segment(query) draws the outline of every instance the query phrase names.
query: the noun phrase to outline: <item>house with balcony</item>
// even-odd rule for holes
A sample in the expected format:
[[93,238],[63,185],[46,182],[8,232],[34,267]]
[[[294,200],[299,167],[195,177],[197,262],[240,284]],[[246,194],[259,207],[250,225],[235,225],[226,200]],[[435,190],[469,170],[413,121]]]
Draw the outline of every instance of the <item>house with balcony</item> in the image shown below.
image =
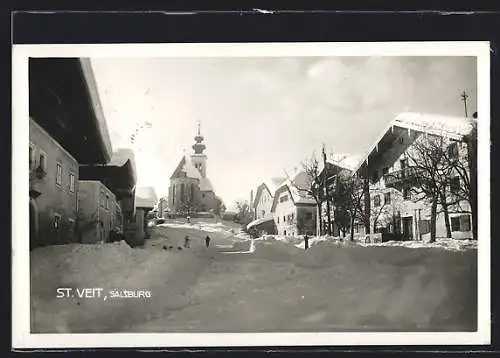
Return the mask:
[[284,181],[276,190],[272,201],[271,210],[278,235],[285,236],[312,235],[316,234],[317,208],[316,201],[304,192],[301,188],[307,188],[310,184],[307,175],[304,171],[299,171],[291,178]]
[[[477,173],[470,171],[469,136],[475,128],[475,119],[418,113],[400,113],[386,128],[364,156],[355,171],[359,178],[366,181],[364,206],[370,208],[368,231],[364,229],[358,222],[356,230],[359,235],[367,233],[383,233],[393,235],[393,238],[407,240],[422,240],[430,236],[431,205],[430,198],[416,190],[423,179],[422,165],[417,163],[416,158],[417,150],[427,143],[429,137],[439,138],[446,155],[463,164],[465,175],[470,178]],[[453,238],[472,238],[472,222],[470,202],[458,196],[458,192],[465,184],[463,174],[450,169],[447,175],[449,179],[446,185],[446,198],[441,198],[441,202],[451,203],[447,208],[451,224],[451,234]],[[437,208],[436,227],[436,237],[446,237],[446,225],[443,212],[443,205],[439,204]]]
[[29,143],[29,184],[30,248],[55,244],[61,244],[79,241],[75,231],[77,224],[79,181],[79,164],[102,165],[109,161],[111,154],[111,142],[101,107],[93,73],[89,59],[81,58],[29,58],[29,65]]

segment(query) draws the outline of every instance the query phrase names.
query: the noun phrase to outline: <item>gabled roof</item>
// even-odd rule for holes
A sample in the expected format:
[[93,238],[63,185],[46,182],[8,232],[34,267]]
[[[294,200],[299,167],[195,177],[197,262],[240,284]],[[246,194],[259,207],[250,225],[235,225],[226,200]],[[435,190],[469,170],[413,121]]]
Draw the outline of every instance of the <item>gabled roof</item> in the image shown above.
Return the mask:
[[[288,191],[295,205],[300,204],[316,204],[315,200],[309,195],[305,192],[298,188],[305,188],[309,185],[309,181],[307,175],[305,171],[299,171],[292,177],[288,179],[284,180],[275,193],[276,194],[280,193],[284,191]],[[271,211],[275,210],[277,203],[278,195],[274,195]]]
[[178,165],[171,177],[171,179],[181,177],[180,173],[185,173],[186,177],[201,180],[202,178],[200,172],[194,166],[190,158],[185,155],[184,155]]
[[281,185],[285,180],[285,178],[281,177],[274,177],[261,183],[257,188],[257,189],[255,197],[253,204],[252,202],[253,207],[256,207],[261,195],[263,190],[267,190],[272,198],[274,195],[276,191]]
[[135,197],[135,207],[138,208],[154,208],[157,202],[157,198],[155,190],[153,187],[138,187],[136,188]]
[[378,144],[393,127],[397,127],[433,135],[445,136],[451,139],[459,140],[463,139],[466,135],[470,134],[477,120],[469,118],[426,113],[408,112],[403,112],[398,115],[392,120],[388,124],[376,141],[368,147],[368,149],[356,166],[354,170],[358,171],[369,156],[376,148]]

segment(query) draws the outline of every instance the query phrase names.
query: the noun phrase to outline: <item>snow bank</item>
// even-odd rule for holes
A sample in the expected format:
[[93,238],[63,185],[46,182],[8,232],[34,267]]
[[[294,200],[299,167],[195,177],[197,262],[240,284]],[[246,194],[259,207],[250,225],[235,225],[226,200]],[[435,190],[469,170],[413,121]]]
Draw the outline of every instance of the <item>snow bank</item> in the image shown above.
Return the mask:
[[433,243],[421,241],[390,241],[382,243],[366,243],[359,242],[359,245],[367,247],[372,246],[379,246],[383,247],[396,246],[410,248],[438,248],[455,251],[461,251],[469,249],[477,249],[477,240],[472,240],[468,239],[464,240],[448,239],[438,239]]

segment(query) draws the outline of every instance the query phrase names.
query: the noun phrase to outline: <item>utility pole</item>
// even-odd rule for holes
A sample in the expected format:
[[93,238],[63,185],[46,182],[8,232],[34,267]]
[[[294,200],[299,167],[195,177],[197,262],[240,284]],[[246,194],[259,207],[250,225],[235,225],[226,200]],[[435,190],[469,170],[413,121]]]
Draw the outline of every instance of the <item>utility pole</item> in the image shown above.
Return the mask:
[[461,95],[461,98],[464,103],[464,107],[465,115],[466,119],[468,117],[467,108],[467,100],[469,97],[465,91],[463,91]]
[[326,156],[325,145],[323,144],[322,152],[324,165],[324,178],[323,180],[324,192],[327,205],[327,214],[328,226],[327,231],[329,236],[333,235],[332,234],[331,229],[332,226],[331,223],[331,219],[330,202],[328,194],[328,169]]

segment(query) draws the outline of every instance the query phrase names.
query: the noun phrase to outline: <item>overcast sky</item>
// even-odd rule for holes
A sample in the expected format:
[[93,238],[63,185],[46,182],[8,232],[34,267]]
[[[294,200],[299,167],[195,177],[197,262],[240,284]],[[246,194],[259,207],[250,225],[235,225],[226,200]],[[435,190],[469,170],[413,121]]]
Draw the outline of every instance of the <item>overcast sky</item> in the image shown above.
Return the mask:
[[[190,155],[199,119],[207,148],[207,172],[218,194],[230,208],[236,199],[248,199],[252,188],[269,177],[282,176],[284,169],[291,171],[315,150],[319,154],[322,141],[326,144],[328,152],[361,155],[373,143],[390,120],[403,110],[462,116],[465,110],[459,94],[464,90],[470,95],[469,114],[476,110],[477,82],[475,58],[453,57],[290,57],[286,58],[151,58],[122,59],[98,58],[91,59],[114,149],[133,146],[136,152],[138,184],[154,186],[159,197],[167,195],[170,176],[180,160],[184,150]],[[130,143],[130,136],[145,122],[150,122],[153,127],[140,129],[135,145]]]

